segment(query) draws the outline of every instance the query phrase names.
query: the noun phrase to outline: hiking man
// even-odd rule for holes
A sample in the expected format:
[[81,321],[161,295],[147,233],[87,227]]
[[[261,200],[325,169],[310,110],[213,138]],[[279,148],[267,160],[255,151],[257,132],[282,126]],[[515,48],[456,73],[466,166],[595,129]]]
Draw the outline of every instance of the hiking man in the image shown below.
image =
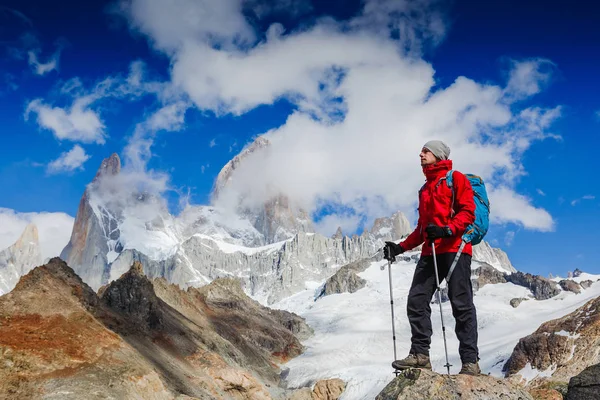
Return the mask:
[[[448,187],[444,180],[447,174],[452,168],[452,161],[448,159],[451,149],[440,140],[432,140],[425,144],[420,153],[421,165],[427,181],[419,193],[419,214],[418,223],[414,231],[401,243],[387,242],[384,248],[384,258],[393,261],[393,257],[412,249],[424,243],[419,261],[415,271],[407,302],[407,312],[412,334],[410,353],[405,359],[393,361],[392,365],[395,369],[422,368],[431,369],[429,354],[432,331],[430,302],[437,287],[431,242],[435,244],[439,277],[442,281],[447,275],[461,244],[461,239],[466,227],[475,221],[475,206],[472,187],[466,176],[456,170],[452,175],[453,188]],[[476,375],[480,373],[477,342],[478,338],[476,310],[474,305],[471,281],[471,266],[472,246],[469,242],[465,246],[448,283],[448,294],[456,323],[455,332],[460,343],[459,352],[462,363],[460,374]]]

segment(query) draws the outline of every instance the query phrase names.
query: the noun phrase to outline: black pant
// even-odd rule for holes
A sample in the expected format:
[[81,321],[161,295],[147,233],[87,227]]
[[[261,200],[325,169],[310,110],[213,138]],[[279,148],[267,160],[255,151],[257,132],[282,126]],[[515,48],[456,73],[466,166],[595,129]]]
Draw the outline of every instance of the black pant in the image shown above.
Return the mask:
[[[451,303],[453,315],[456,321],[455,332],[460,343],[459,352],[462,363],[473,363],[478,361],[478,352],[477,343],[478,339],[476,310],[473,301],[473,295],[471,281],[471,256],[462,253],[448,284],[448,296]],[[436,288],[434,265],[432,256],[422,256],[417,264],[407,302],[407,313],[411,328],[411,354],[429,354],[432,332],[430,303]],[[437,254],[438,272],[441,280],[446,276],[457,253]]]

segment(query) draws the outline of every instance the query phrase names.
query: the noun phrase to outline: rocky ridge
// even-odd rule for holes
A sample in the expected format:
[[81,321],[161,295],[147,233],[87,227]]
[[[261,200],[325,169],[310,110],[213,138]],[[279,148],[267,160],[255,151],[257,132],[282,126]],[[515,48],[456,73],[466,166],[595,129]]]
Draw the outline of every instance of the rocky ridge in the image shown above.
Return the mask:
[[303,349],[292,330],[307,336],[311,332],[302,319],[290,313],[269,310],[247,297],[236,280],[218,280],[202,288],[183,291],[161,279],[152,281],[143,275],[142,265],[137,263],[119,279],[102,288],[99,296],[75,274],[62,260],[55,258],[46,265],[36,268],[23,277],[12,292],[0,298],[0,398],[43,398],[52,393],[64,393],[67,398],[95,398],[101,396],[120,398],[161,399],[186,398],[211,399],[283,399],[291,393],[280,387],[279,363],[299,354]]

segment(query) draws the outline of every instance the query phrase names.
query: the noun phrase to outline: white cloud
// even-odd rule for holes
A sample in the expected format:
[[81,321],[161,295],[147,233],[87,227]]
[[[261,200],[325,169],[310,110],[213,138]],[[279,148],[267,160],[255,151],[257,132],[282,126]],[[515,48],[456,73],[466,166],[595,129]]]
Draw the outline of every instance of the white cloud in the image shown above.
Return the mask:
[[74,218],[64,213],[50,213],[46,212],[34,213],[20,213],[10,209],[4,208],[0,208],[0,249],[4,249],[15,243],[21,235],[28,224],[33,223],[37,225],[42,256],[45,259],[50,257],[59,256],[62,250],[67,244],[70,238],[74,222]]
[[238,169],[229,191],[231,196],[243,195],[246,202],[259,203],[277,193],[286,193],[311,212],[330,202],[342,205],[371,220],[399,209],[409,213],[414,209],[417,191],[423,181],[417,154],[424,142],[435,137],[450,144],[456,169],[479,174],[485,179],[493,200],[492,218],[497,223],[512,223],[547,232],[555,227],[552,216],[512,189],[525,173],[521,158],[533,142],[557,136],[548,130],[561,114],[561,108],[521,107],[515,102],[540,92],[549,81],[554,64],[542,59],[514,61],[506,86],[480,83],[460,76],[448,87],[435,86],[434,67],[418,56],[423,44],[440,42],[445,34],[445,23],[436,9],[437,2],[427,0],[413,1],[371,0],[364,2],[364,11],[346,24],[323,18],[295,32],[284,32],[282,25],[272,24],[263,41],[259,40],[241,11],[241,1],[233,0],[216,2],[180,0],[165,8],[150,0],[135,0],[121,4],[133,29],[147,35],[151,43],[171,59],[171,79],[174,87],[184,92],[199,109],[213,111],[218,116],[229,113],[239,115],[258,106],[286,98],[298,107],[282,126],[275,127],[266,133],[272,144],[267,151],[255,153],[247,159],[243,169]]
[[60,55],[62,49],[60,46],[57,51],[44,63],[40,61],[38,57],[39,49],[33,50],[28,51],[28,60],[29,64],[34,72],[38,75],[42,76],[54,70],[58,70],[59,61]]
[[581,202],[583,200],[594,200],[596,197],[593,195],[585,195],[580,198],[572,200],[570,204],[572,205],[570,206],[575,206]]
[[551,231],[555,229],[555,223],[552,217],[546,210],[532,206],[530,199],[522,195],[516,193],[512,190],[506,187],[502,187],[488,192],[491,205],[491,214],[492,222],[503,224],[506,223],[513,223],[529,229],[544,231]]
[[515,232],[513,231],[508,231],[507,233],[506,231],[504,242],[506,246],[511,246],[514,240],[515,234]]
[[90,100],[88,97],[76,99],[68,109],[46,105],[40,98],[29,103],[25,113],[25,119],[28,120],[30,114],[33,113],[37,114],[37,122],[41,127],[52,131],[58,140],[65,140],[76,141],[86,143],[92,143],[105,144],[105,125],[101,120],[99,114],[89,108]]
[[549,82],[556,66],[550,60],[539,58],[521,61],[511,60],[511,68],[507,85],[505,91],[508,96],[516,100],[525,98],[539,93]]
[[47,170],[49,174],[55,174],[65,172],[71,172],[77,169],[83,169],[83,165],[90,157],[81,146],[75,145],[72,149],[66,152],[61,153],[59,158],[49,163]]
[[[78,142],[104,144],[107,136],[104,124],[98,111],[100,101],[109,98],[126,99],[136,99],[148,94],[155,94],[161,102],[173,102],[174,93],[169,84],[146,79],[145,65],[139,61],[132,62],[127,76],[110,76],[98,82],[89,90],[85,89],[80,79],[76,77],[65,82],[60,89],[60,93],[74,98],[69,107],[59,107],[51,105],[41,99],[37,99],[30,102],[25,111],[24,117],[27,121],[32,113],[37,115],[37,123],[43,128],[51,131],[58,140],[68,140]],[[152,121],[146,122],[147,126],[153,130],[161,130],[161,126],[175,123],[170,119],[178,119],[180,110],[177,106],[168,105],[152,116]]]
[[544,192],[540,189],[538,187],[537,192],[538,194],[542,196],[546,196],[545,192]]
[[190,105],[184,101],[179,101],[165,105],[153,113],[144,121],[137,125],[133,135],[129,140],[124,152],[131,167],[138,171],[144,171],[147,162],[151,156],[151,148],[153,144],[156,133],[162,131],[178,131],[184,126],[185,114]]
[[214,137],[210,142],[209,145],[210,148],[215,147],[217,145],[216,140]]

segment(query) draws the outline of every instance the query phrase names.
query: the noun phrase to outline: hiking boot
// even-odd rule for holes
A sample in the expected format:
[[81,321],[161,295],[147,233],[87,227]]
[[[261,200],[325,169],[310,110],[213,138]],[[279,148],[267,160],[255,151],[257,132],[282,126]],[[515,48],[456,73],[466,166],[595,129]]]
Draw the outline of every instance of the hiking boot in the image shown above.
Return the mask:
[[401,360],[397,360],[392,363],[392,368],[399,370],[403,370],[413,368],[432,369],[429,356],[422,354],[413,354],[411,353],[405,358]]
[[459,374],[472,375],[474,376],[482,374],[479,366],[477,362],[473,363],[463,363],[462,367],[459,373]]

